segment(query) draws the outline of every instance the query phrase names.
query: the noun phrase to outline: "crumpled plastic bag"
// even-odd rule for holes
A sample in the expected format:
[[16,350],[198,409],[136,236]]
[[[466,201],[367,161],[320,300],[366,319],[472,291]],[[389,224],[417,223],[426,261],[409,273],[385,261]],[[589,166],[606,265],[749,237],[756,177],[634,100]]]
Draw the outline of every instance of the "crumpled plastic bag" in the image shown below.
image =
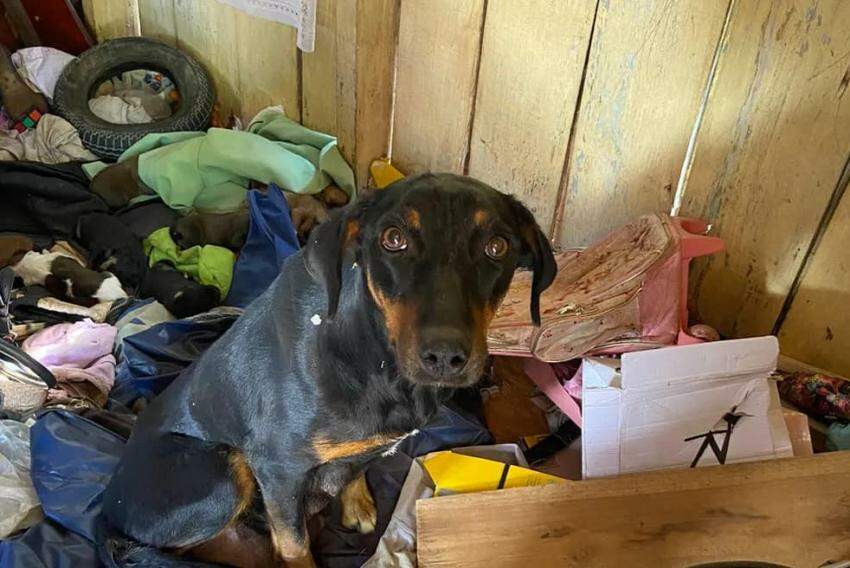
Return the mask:
[[41,518],[39,500],[30,477],[30,450],[29,427],[22,423],[12,420],[0,420],[0,538],[5,538],[18,530],[34,524]]

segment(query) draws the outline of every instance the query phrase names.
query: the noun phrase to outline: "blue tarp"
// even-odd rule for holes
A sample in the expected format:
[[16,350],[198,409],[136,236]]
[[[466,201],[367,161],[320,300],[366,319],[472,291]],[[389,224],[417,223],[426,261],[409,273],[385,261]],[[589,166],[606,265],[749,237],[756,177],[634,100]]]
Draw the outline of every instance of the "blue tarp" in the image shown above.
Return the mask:
[[239,254],[235,267],[231,287],[225,305],[244,307],[268,288],[271,283],[278,274],[285,258],[299,250],[299,241],[291,220],[291,216],[284,194],[276,185],[271,184],[265,194],[252,189],[248,194],[247,199],[250,211],[250,224],[247,239]]
[[124,439],[94,422],[66,410],[53,410],[40,416],[31,429],[32,480],[42,504],[46,519],[17,537],[0,542],[0,568],[98,566],[96,550],[93,544],[95,522],[100,512],[101,495],[121,455],[124,445]]

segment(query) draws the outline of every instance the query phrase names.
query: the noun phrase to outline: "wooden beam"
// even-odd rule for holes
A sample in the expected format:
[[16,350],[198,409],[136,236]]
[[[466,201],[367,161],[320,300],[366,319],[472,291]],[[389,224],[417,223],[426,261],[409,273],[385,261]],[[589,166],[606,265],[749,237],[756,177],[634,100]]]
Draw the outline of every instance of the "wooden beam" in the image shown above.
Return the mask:
[[358,187],[365,188],[368,178],[368,166],[372,160],[388,153],[391,126],[393,77],[397,32],[398,0],[323,0],[317,6],[316,48],[314,52],[302,54],[302,113],[305,126],[335,135],[342,153],[354,169]]
[[829,561],[850,560],[850,451],[815,456],[685,470],[655,472],[611,478],[429,499],[417,501],[418,551],[420,566],[461,566],[494,568],[503,566],[556,567],[667,566],[686,567],[703,563],[742,560],[768,562],[797,567],[817,567]]

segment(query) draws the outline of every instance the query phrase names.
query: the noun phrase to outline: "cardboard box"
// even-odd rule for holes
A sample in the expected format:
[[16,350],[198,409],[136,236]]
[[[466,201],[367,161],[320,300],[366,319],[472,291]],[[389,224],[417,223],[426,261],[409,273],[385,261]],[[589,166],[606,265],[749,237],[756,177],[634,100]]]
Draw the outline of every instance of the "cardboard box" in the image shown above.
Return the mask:
[[624,354],[621,360],[609,358],[586,358],[583,362],[583,466],[583,478],[589,478],[668,468],[682,468],[792,456],[792,446],[784,421],[776,387],[769,377],[776,365],[779,344],[773,336],[674,347]]

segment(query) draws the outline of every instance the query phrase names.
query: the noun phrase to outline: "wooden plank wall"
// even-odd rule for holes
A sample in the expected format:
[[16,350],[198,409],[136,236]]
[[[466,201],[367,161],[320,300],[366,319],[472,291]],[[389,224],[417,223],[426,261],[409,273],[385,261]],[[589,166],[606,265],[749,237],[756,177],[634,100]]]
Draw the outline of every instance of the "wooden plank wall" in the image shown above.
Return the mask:
[[[680,207],[680,213],[704,217],[727,242],[728,252],[695,264],[691,278],[693,314],[729,337],[778,333],[784,351],[811,364],[850,375],[850,319],[839,309],[850,297],[850,279],[842,245],[850,230],[850,205],[841,199],[847,178],[840,176],[850,156],[850,33],[850,2],[839,0],[717,0],[669,2],[647,0],[318,0],[316,52],[303,55],[294,48],[294,30],[241,14],[213,0],[137,0],[141,32],[189,50],[210,68],[219,91],[220,112],[247,118],[267,104],[284,104],[287,114],[313,128],[335,133],[363,184],[369,160],[388,151],[402,171],[443,170],[469,174],[521,197],[559,246],[586,245],[637,214]],[[112,22],[96,27],[100,35],[128,33],[133,19],[115,14],[133,1],[85,0]]]

